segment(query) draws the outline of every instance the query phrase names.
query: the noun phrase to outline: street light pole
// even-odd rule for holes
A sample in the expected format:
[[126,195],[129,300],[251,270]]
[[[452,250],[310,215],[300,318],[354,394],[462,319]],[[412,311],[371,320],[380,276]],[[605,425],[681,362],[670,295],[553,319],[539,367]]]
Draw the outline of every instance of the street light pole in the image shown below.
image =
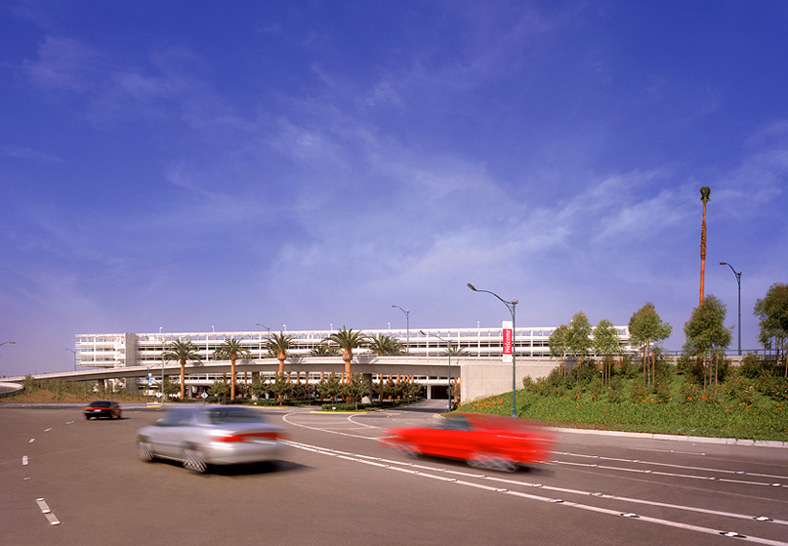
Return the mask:
[[397,308],[402,311],[405,315],[406,319],[406,355],[409,355],[409,310],[406,310],[401,307],[397,305],[392,305],[392,308]]
[[162,326],[160,326],[159,331],[160,341],[162,349],[161,360],[161,404],[163,405],[165,402],[164,379],[164,355],[165,351],[164,346],[164,339],[162,333]]
[[741,356],[741,277],[742,273],[741,270],[735,270],[732,265],[726,262],[720,262],[720,265],[727,265],[732,271],[736,278],[738,289],[738,355]]
[[467,283],[468,288],[475,292],[484,292],[492,295],[504,304],[510,312],[512,320],[512,417],[517,418],[516,405],[516,306],[519,302],[514,297],[510,303],[506,301],[492,291],[477,289],[473,284]]
[[14,341],[8,341],[6,342],[0,342],[0,346],[7,344],[16,344],[16,342]]
[[447,343],[448,367],[448,411],[450,412],[452,411],[451,378],[451,342],[442,338],[443,337],[434,334],[427,333],[420,329],[420,333],[424,335],[434,337],[438,339]]
[[72,352],[74,356],[74,371],[76,371],[76,350],[68,348],[64,349],[71,352]]
[[[256,323],[257,326],[260,326],[267,330],[267,335],[268,339],[270,339],[271,333],[271,329],[265,325],[261,323]],[[261,353],[261,358],[263,358],[262,347],[262,341],[261,343],[261,349],[260,347]]]

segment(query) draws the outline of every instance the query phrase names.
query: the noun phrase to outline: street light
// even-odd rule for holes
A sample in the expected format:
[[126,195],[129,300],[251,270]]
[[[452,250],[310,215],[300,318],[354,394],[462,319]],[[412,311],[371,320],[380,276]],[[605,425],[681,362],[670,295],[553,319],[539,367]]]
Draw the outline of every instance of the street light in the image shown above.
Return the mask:
[[516,306],[519,302],[514,297],[510,303],[506,301],[492,291],[477,289],[473,284],[467,283],[468,288],[475,292],[484,292],[492,295],[504,304],[510,312],[512,320],[512,417],[517,417],[516,408],[516,323]]
[[67,348],[65,350],[72,352],[74,356],[74,371],[76,371],[76,357],[77,351],[73,349]]
[[14,344],[17,342],[13,341],[9,341],[5,342],[2,342],[1,341],[0,346],[7,344]]
[[406,310],[401,307],[397,305],[392,305],[392,308],[397,308],[402,311],[405,315],[406,319],[406,355],[410,354],[409,353],[409,310]]
[[720,262],[720,265],[727,265],[735,275],[738,287],[738,355],[741,356],[741,277],[742,273],[741,270],[735,270],[732,265],[726,262]]
[[161,360],[161,402],[162,406],[165,402],[164,381],[164,352],[165,354],[164,339],[162,333],[163,326],[160,326],[159,331],[160,340],[162,349]]
[[435,334],[427,333],[422,330],[419,331],[422,335],[434,337],[438,339],[447,343],[448,367],[448,411],[451,412],[452,410],[451,382],[451,342],[442,338],[442,337]]
[[[257,326],[260,326],[267,330],[268,337],[270,340],[271,334],[271,329],[265,325],[261,323],[256,323]],[[261,335],[260,354],[261,358],[263,358],[262,347],[262,333]]]

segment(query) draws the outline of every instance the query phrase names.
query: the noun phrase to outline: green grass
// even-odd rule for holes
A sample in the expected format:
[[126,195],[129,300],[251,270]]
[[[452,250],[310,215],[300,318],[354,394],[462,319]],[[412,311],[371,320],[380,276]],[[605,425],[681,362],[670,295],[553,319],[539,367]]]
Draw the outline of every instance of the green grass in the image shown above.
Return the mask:
[[[517,413],[519,417],[555,426],[680,435],[762,440],[788,441],[788,411],[786,402],[773,399],[759,393],[750,396],[753,402],[743,402],[726,394],[726,389],[718,387],[705,390],[698,388],[688,396],[681,386],[683,379],[673,376],[668,390],[661,399],[652,393],[633,400],[631,394],[635,388],[634,381],[624,382],[622,400],[617,402],[610,401],[605,388],[557,389],[558,393],[545,395],[534,388],[518,390],[517,395]],[[511,415],[512,403],[511,392],[465,404],[460,407],[461,411]]]

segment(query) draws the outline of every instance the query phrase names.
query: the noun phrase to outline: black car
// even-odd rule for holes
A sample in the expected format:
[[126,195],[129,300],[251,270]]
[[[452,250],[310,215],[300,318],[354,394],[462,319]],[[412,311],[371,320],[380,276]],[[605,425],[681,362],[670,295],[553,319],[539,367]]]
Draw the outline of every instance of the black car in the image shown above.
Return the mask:
[[93,401],[84,408],[84,414],[86,419],[105,417],[112,419],[114,418],[121,419],[121,410],[119,405],[117,402],[104,400],[96,400],[98,401]]

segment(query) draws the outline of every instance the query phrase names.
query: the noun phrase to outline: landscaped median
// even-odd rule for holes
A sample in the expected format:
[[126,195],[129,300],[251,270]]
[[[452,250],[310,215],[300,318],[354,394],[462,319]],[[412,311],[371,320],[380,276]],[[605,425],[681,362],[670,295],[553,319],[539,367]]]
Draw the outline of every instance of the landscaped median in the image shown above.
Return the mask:
[[[534,420],[549,426],[553,426],[659,434],[788,442],[788,403],[780,397],[780,390],[773,390],[778,396],[769,396],[754,387],[760,383],[750,381],[733,373],[726,382],[705,387],[695,384],[673,367],[667,370],[659,384],[648,388],[636,372],[633,377],[618,378],[606,385],[592,372],[583,377],[581,372],[563,377],[553,376],[540,381],[526,381],[526,388],[517,392],[517,412],[519,417]],[[463,411],[510,415],[512,406],[511,392],[461,405]],[[781,383],[782,378],[775,378],[776,383]]]

